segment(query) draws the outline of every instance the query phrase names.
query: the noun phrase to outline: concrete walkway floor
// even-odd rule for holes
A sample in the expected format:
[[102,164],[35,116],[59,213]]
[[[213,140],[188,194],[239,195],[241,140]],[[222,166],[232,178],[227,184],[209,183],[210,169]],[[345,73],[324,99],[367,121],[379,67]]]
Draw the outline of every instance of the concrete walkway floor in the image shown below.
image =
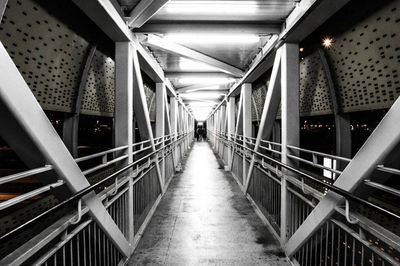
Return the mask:
[[224,171],[220,165],[207,142],[195,143],[185,163],[183,173],[175,176],[154,215],[128,265],[290,265],[280,247],[279,243],[256,214],[231,175]]

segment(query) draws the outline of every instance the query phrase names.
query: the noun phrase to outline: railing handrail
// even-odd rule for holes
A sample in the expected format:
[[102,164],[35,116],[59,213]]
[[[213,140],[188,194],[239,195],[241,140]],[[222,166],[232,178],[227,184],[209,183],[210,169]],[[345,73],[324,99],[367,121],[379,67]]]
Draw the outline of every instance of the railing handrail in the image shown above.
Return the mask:
[[0,236],[0,242],[10,237],[18,232],[27,226],[32,224],[42,218],[53,213],[61,208],[82,197],[100,186],[113,178],[115,178],[121,174],[125,172],[142,161],[158,153],[162,150],[166,149],[170,146],[174,145],[175,143],[179,142],[191,133],[191,131],[180,134],[179,138],[154,151],[131,163],[117,171],[111,174],[100,181],[83,189],[75,194],[56,205],[38,215],[15,228],[8,232]]
[[[272,158],[268,156],[255,151],[241,144],[231,140],[224,139],[224,141],[232,142],[237,145],[244,149],[249,151],[256,155],[264,158],[286,169],[302,176],[317,183],[323,187],[332,191],[347,199],[353,200],[353,201],[358,203],[369,207],[386,215],[390,216],[395,219],[400,221],[400,215],[397,214],[383,208],[372,203],[368,201],[358,197],[349,192],[338,187],[327,183],[322,181],[317,178],[303,172],[293,167]],[[215,134],[213,132],[209,130],[211,134]]]

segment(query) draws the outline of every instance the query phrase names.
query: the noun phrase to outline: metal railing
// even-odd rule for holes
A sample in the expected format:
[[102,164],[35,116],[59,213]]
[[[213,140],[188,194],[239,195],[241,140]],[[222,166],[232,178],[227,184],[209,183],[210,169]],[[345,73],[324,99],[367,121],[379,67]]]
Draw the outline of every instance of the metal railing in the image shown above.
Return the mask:
[[[15,250],[10,250],[9,254],[0,260],[0,265],[6,265],[10,264],[17,265],[23,264],[46,265],[118,265],[128,260],[108,238],[101,228],[92,220],[88,207],[82,206],[81,199],[90,193],[96,192],[119,229],[132,246],[132,250],[137,244],[143,231],[150,219],[161,198],[163,189],[167,186],[172,177],[173,171],[167,176],[164,184],[160,184],[155,165],[164,160],[173,169],[177,153],[181,159],[188,148],[193,137],[193,131],[179,134],[165,136],[154,139],[155,150],[151,149],[150,140],[132,144],[135,150],[131,153],[140,157],[133,162],[124,166],[110,175],[82,190],[51,208],[0,236],[0,242],[2,246],[6,245],[19,238],[36,225],[47,222],[48,218],[57,214],[61,217],[42,230],[36,233]],[[127,158],[126,150],[129,146],[123,146],[76,159],[77,164],[98,158],[102,159],[100,164],[82,171],[86,174],[93,173]],[[0,178],[0,179],[8,182],[53,170],[52,165],[39,168]],[[133,214],[134,228],[132,240],[129,231],[129,214]],[[17,201],[12,199],[0,204],[6,209]],[[51,191],[55,185],[42,186]],[[30,192],[19,196],[26,198],[30,197]],[[108,157],[113,157],[110,161]]]
[[[234,177],[238,179],[238,184],[242,185],[242,175],[248,173],[234,170],[242,167],[234,164],[247,164],[254,160],[255,164],[247,192],[247,197],[254,202],[265,218],[272,227],[277,237],[281,238],[280,224],[281,210],[281,180],[284,175],[288,184],[287,189],[288,198],[286,202],[286,210],[289,214],[284,240],[290,238],[305,220],[328,191],[332,191],[345,198],[346,206],[338,206],[334,215],[321,227],[314,234],[291,258],[294,263],[300,265],[400,265],[400,241],[399,232],[392,232],[380,224],[375,217],[367,217],[359,213],[369,210],[376,216],[381,215],[394,223],[400,223],[400,214],[371,202],[367,199],[360,198],[333,185],[334,180],[329,180],[320,175],[304,172],[301,168],[289,166],[280,162],[281,150],[281,144],[263,140],[258,151],[254,151],[256,139],[236,135],[229,135],[223,132],[215,132],[209,131],[211,141],[214,147],[224,145],[225,149],[215,150],[222,159],[225,155],[221,151],[232,153],[231,162],[224,161],[226,165],[231,164]],[[341,171],[321,164],[321,158],[328,158],[348,164],[350,159],[292,146],[286,148],[300,155],[291,155],[290,158],[298,162],[304,163],[315,168],[329,171],[334,175],[340,175]],[[399,191],[385,185],[367,180],[363,184],[399,196]],[[400,171],[379,165],[376,169],[397,175]],[[311,160],[302,156],[311,156]],[[350,211],[350,201],[353,205]]]

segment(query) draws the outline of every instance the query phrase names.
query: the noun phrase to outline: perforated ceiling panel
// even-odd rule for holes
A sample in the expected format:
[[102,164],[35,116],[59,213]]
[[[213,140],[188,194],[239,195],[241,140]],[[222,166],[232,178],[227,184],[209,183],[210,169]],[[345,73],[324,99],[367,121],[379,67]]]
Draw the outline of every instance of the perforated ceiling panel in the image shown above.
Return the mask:
[[[0,29],[0,39],[43,109],[55,111],[72,112],[74,107],[82,71],[86,60],[89,44],[84,38],[78,35],[62,21],[31,0],[20,1],[14,0],[9,0]],[[82,107],[82,113],[93,115],[112,116],[114,111],[114,63],[112,59],[97,51],[91,65],[89,76],[86,85]]]
[[[328,52],[332,66],[336,75],[336,81],[339,92],[339,99],[344,112],[350,112],[385,108],[389,108],[400,94],[399,74],[400,70],[400,0],[395,0],[389,5],[377,11],[372,15],[366,18],[359,23],[350,27],[349,30],[336,37],[334,45]],[[344,17],[352,17],[352,13],[357,10],[349,10],[347,14],[343,14]]]
[[84,93],[82,108],[81,113],[86,114],[94,115],[113,116],[114,111],[115,93],[115,81],[115,64],[113,60],[97,50],[96,51],[91,64]]
[[88,44],[84,39],[78,36],[66,26],[39,6],[34,4],[34,2],[29,0],[20,1],[10,0],[8,2],[3,21],[0,26],[0,38],[5,47],[17,66],[38,101],[44,109],[50,110],[70,112],[76,95],[76,88],[78,87],[82,63],[85,59],[86,52]]
[[310,55],[303,59],[300,63],[300,113],[302,116],[315,115],[322,115],[332,113],[332,107],[330,95],[329,90],[327,86],[327,79],[321,61],[319,54],[317,52]]

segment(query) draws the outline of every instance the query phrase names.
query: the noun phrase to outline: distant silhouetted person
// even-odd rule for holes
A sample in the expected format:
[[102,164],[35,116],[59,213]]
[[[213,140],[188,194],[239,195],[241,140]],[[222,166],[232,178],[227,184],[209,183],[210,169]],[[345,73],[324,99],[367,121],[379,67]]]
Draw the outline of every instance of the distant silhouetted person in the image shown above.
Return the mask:
[[203,137],[204,131],[202,127],[198,127],[197,130],[197,141],[202,141],[203,139]]

